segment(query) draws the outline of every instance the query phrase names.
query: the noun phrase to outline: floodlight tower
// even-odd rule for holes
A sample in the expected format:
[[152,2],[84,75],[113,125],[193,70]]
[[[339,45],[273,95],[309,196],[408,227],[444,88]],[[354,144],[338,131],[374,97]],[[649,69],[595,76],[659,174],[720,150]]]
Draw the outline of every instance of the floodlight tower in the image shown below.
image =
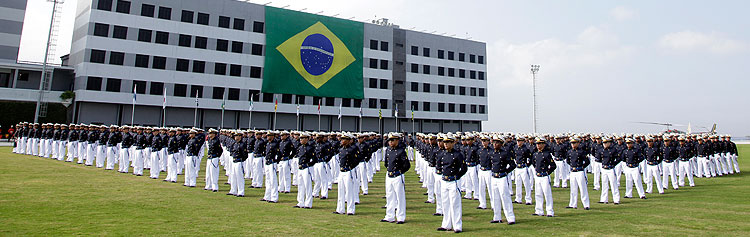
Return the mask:
[[537,133],[537,108],[536,87],[536,75],[539,70],[540,65],[531,65],[532,81],[533,93],[532,91],[533,97],[533,126],[533,133]]

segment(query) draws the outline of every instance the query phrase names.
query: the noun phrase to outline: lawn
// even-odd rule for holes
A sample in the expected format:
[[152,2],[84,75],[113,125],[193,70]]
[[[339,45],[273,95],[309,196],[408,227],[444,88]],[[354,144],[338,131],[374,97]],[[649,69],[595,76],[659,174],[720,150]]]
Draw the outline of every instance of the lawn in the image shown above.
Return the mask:
[[[289,194],[280,194],[280,203],[274,204],[258,201],[263,195],[263,189],[246,189],[245,199],[224,195],[229,189],[222,171],[219,193],[214,193],[202,190],[205,171],[200,172],[197,188],[184,188],[180,182],[176,184],[65,162],[11,153],[11,147],[1,147],[0,153],[0,234],[13,236],[50,235],[229,235],[329,235],[342,236],[365,235],[440,235],[449,233],[437,232],[442,217],[432,216],[434,205],[424,203],[426,197],[413,170],[408,171],[406,179],[407,201],[407,222],[402,225],[378,222],[384,217],[384,174],[379,172],[370,187],[370,195],[362,197],[355,216],[332,215],[336,205],[336,184],[330,194],[328,200],[315,200],[311,210],[292,208],[296,203],[296,188]],[[750,236],[750,164],[745,158],[750,152],[750,145],[739,145],[742,174],[709,179],[696,179],[696,186],[667,191],[665,195],[647,194],[648,199],[623,199],[621,206],[597,204],[600,192],[589,189],[592,205],[591,210],[565,209],[569,200],[569,189],[553,188],[556,218],[532,216],[533,206],[514,204],[517,225],[491,224],[492,210],[476,210],[477,201],[463,200],[464,235],[539,235],[544,234],[567,235],[727,235]],[[624,177],[619,191],[624,195]]]

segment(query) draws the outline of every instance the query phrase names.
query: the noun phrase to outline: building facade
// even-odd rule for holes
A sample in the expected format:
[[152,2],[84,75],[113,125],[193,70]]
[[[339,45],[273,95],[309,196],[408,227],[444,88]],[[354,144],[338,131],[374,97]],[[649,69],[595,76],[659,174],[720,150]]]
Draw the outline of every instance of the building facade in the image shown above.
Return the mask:
[[[78,0],[69,65],[75,69],[76,110],[74,120],[83,123],[126,124],[215,127],[239,128],[262,128],[320,130],[383,131],[422,131],[432,132],[481,130],[481,121],[487,121],[486,47],[484,43],[401,29],[396,26],[364,23],[363,71],[364,99],[321,98],[297,95],[261,93],[265,52],[272,49],[265,48],[265,6],[232,0],[205,1],[201,0]],[[339,121],[338,116],[340,107],[344,117]],[[278,110],[273,112],[277,100]],[[360,107],[364,116],[360,120]],[[393,117],[398,107],[397,119]],[[166,104],[165,114],[161,109]]]

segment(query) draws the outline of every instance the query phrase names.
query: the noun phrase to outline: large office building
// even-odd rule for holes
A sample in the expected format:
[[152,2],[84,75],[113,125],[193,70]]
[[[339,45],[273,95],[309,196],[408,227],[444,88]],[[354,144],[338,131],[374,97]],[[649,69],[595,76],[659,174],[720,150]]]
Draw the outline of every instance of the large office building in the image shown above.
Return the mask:
[[[361,62],[363,98],[340,98],[306,95],[262,93],[268,52],[279,48],[266,46],[268,31],[275,24],[294,23],[298,18],[289,17],[273,22],[266,22],[267,6],[232,0],[78,0],[71,51],[68,63],[75,71],[74,90],[76,94],[74,121],[82,123],[127,124],[214,127],[242,128],[326,130],[375,131],[413,131],[468,131],[481,130],[481,122],[487,120],[486,43],[402,29],[391,24],[362,23],[361,55],[353,55]],[[343,119],[338,119],[340,109]]]

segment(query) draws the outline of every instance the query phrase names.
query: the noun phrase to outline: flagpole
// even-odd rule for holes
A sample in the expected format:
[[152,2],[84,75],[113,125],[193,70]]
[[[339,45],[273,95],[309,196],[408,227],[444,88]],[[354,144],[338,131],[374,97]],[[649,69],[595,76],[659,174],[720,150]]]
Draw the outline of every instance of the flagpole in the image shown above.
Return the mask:
[[296,106],[296,130],[299,131],[299,114],[300,106],[298,103]]
[[164,87],[163,98],[164,96],[163,105],[163,120],[162,127],[166,127],[166,95],[166,87]]
[[361,134],[362,130],[362,122],[363,118],[362,113],[362,106],[360,102],[360,107],[359,122],[359,131]]
[[318,108],[318,131],[321,131],[321,116],[320,112],[322,99],[319,99]]
[[225,89],[223,97],[222,105],[221,118],[221,122],[220,129],[223,129],[224,127],[224,115],[225,111],[226,93],[226,89]]
[[254,94],[251,94],[250,97],[250,103],[249,116],[248,129],[252,129],[252,120],[253,104],[253,100]]
[[134,124],[134,117],[135,109],[136,97],[137,85],[134,85],[133,93],[134,93],[133,101],[132,105],[131,118],[131,126],[135,125]]
[[196,105],[195,104],[194,115],[194,126],[192,127],[197,127],[197,118],[198,102],[197,92],[198,92],[196,89],[195,97]]
[[277,114],[278,100],[279,99],[275,98],[274,116],[273,126],[273,130],[276,130],[276,122]]
[[339,123],[340,121],[339,126],[340,124],[339,128],[339,131],[342,131],[342,122],[343,118],[342,113],[342,109],[343,97],[341,103],[340,101],[339,112]]

